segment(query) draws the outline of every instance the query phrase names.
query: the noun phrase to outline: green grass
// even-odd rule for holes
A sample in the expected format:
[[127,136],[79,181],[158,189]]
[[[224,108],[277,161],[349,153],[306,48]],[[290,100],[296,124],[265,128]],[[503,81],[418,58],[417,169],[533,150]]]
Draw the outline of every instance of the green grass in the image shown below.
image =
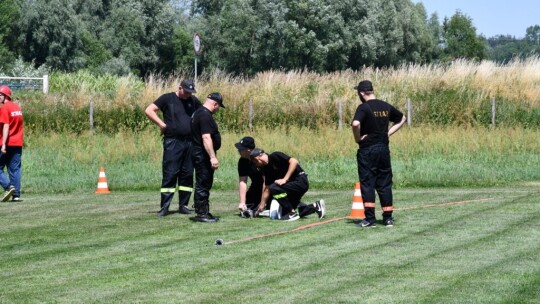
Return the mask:
[[[211,211],[222,218],[217,224],[195,223],[179,213],[160,219],[155,214],[158,208],[159,192],[113,192],[107,195],[95,195],[92,190],[74,194],[28,194],[23,203],[0,203],[0,303],[70,302],[98,303],[135,302],[170,303],[494,303],[537,303],[540,298],[540,225],[539,186],[538,182],[509,187],[447,189],[437,188],[395,190],[396,224],[393,228],[360,229],[344,219],[297,231],[291,230],[320,221],[314,216],[290,223],[263,219],[246,220],[236,216],[237,194],[234,190],[212,192]],[[313,188],[305,196],[307,202],[323,197],[327,202],[329,220],[349,215],[353,190],[323,191]],[[249,238],[278,232],[283,233],[251,240]],[[219,237],[227,243],[222,246],[213,245]]]
[[[394,184],[397,188],[408,187],[483,187],[536,181],[540,180],[540,131],[525,129],[445,128],[426,126],[417,128],[404,127],[391,138],[391,149],[394,172]],[[90,191],[96,187],[100,167],[104,166],[110,189],[116,191],[158,191],[161,180],[162,145],[159,133],[155,130],[144,132],[120,132],[114,135],[94,134],[88,133],[82,134],[26,133],[23,155],[22,195],[50,193],[74,193]],[[255,138],[258,146],[269,152],[282,151],[300,160],[302,166],[309,175],[311,186],[317,189],[333,189],[348,190],[358,179],[356,157],[357,146],[353,140],[350,128],[346,127],[342,130],[327,128],[314,132],[310,130],[293,128],[289,130],[259,130],[241,134],[226,132],[222,134],[222,148],[217,152],[221,167],[216,171],[214,187],[218,190],[237,190],[237,163],[239,155],[233,145],[244,136],[249,135]]]

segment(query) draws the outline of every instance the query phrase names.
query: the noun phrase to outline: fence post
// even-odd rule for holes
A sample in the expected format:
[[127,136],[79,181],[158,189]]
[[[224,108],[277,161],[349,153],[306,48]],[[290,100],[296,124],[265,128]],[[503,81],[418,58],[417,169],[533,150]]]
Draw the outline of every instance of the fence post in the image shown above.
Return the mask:
[[253,108],[253,102],[251,98],[249,101],[249,128],[251,132],[253,129],[253,115],[254,117]]
[[342,130],[343,118],[342,119],[343,114],[342,99],[338,99],[338,130]]
[[49,77],[48,75],[44,75],[43,78],[43,93],[46,94],[48,93],[49,81]]
[[410,98],[407,97],[406,105],[407,107],[407,121],[408,127],[411,127],[412,123],[412,107],[411,103]]
[[491,128],[495,128],[495,122],[496,106],[496,102],[495,97],[492,97],[491,102]]
[[94,118],[93,120],[94,111],[93,100],[91,99],[89,103],[89,122],[90,130],[93,134],[94,132]]

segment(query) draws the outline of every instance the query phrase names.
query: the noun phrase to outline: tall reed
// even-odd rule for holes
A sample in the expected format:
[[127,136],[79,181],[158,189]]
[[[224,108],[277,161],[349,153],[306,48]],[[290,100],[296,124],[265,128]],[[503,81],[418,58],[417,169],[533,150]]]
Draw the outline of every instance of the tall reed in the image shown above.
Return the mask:
[[[251,78],[230,75],[218,70],[198,76],[197,95],[201,99],[211,92],[218,91],[223,94],[227,108],[215,116],[224,129],[239,132],[246,131],[251,122],[255,128],[274,128],[295,126],[314,130],[324,126],[337,126],[339,119],[338,104],[342,104],[343,109],[342,122],[348,124],[359,102],[353,86],[361,79],[373,80],[377,97],[387,100],[405,113],[406,100],[410,98],[412,105],[413,123],[420,124],[487,126],[491,124],[491,98],[497,101],[496,123],[502,126],[536,128],[540,126],[540,58],[534,56],[526,59],[517,59],[505,65],[499,65],[489,61],[477,62],[458,60],[450,64],[404,65],[396,68],[380,69],[366,67],[359,71],[350,70],[321,74],[305,71],[269,71],[260,73]],[[21,98],[30,128],[39,131],[70,131],[79,133],[88,129],[89,111],[93,109],[96,132],[112,133],[122,130],[142,131],[149,126],[148,120],[142,113],[145,107],[163,93],[175,90],[185,75],[150,75],[144,82],[132,77],[93,76],[83,71],[71,74],[54,73],[51,77],[51,95],[38,94],[28,95]],[[255,116],[250,117],[250,105]]]

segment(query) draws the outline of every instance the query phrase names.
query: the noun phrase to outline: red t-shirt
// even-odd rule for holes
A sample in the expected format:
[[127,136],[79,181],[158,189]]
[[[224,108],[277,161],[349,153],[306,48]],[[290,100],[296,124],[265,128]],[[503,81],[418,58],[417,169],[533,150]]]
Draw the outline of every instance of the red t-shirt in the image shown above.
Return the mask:
[[21,109],[18,105],[10,101],[6,101],[0,108],[0,146],[3,141],[3,131],[4,124],[9,124],[9,134],[7,142],[7,146],[12,146],[23,147],[23,134],[24,130],[23,123],[23,117]]

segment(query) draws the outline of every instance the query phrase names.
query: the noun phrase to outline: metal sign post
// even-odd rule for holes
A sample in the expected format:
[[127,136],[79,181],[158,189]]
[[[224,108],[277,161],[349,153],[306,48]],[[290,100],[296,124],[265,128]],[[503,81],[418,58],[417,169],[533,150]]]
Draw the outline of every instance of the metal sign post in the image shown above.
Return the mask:
[[197,82],[197,63],[198,55],[200,54],[201,44],[200,37],[198,33],[195,33],[194,36],[193,40],[195,53],[195,76],[194,81],[196,85]]

